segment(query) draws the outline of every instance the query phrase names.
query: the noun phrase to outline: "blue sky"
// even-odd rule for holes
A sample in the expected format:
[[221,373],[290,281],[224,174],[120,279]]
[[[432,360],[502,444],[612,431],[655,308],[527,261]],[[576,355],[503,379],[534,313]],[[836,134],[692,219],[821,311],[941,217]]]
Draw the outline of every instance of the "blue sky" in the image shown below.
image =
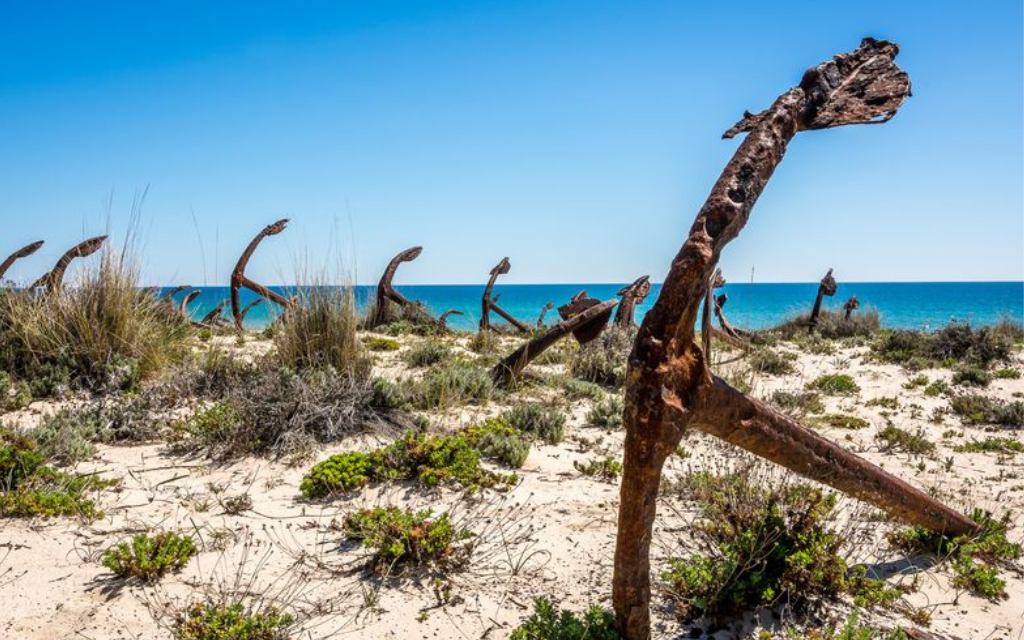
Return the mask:
[[417,243],[426,247],[420,259],[400,272],[401,283],[479,283],[503,255],[514,264],[506,282],[625,282],[645,273],[660,281],[715,179],[739,142],[719,139],[746,109],[758,111],[799,80],[803,70],[874,35],[901,43],[900,64],[912,77],[914,95],[891,123],[799,134],[756,208],[746,230],[722,256],[729,280],[766,282],[818,280],[828,266],[843,280],[1024,280],[1024,17],[1020,0],[975,2],[898,2],[851,7],[818,2],[399,2],[376,0],[365,2],[2,3],[0,9],[0,254],[39,238],[48,244],[9,275],[32,280],[70,244],[108,228],[123,237],[135,196],[148,188],[140,226],[146,283],[224,284],[237,254],[260,227],[282,216],[294,220],[285,234],[264,242],[250,273],[266,282],[292,281],[295,265],[353,271],[360,282],[374,282],[392,254]]

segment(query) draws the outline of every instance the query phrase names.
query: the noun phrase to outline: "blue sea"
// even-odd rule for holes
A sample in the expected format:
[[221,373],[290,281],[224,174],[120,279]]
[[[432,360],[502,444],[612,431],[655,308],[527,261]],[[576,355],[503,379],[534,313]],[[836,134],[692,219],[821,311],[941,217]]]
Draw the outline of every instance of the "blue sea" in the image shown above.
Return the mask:
[[[1024,282],[929,282],[925,283],[840,283],[835,297],[825,299],[825,308],[839,310],[849,297],[857,296],[863,310],[874,308],[880,313],[882,327],[933,330],[953,320],[969,322],[977,326],[993,324],[1006,317],[1024,324]],[[730,283],[716,292],[727,292],[726,316],[732,324],[740,328],[759,329],[776,325],[790,317],[810,311],[819,283],[808,283]],[[535,284],[503,285],[499,284],[494,291],[501,294],[499,305],[529,326],[535,323],[543,306],[550,301],[558,307],[584,288],[594,298],[610,300],[625,283],[607,284]],[[481,299],[484,286],[480,285],[416,285],[396,286],[407,298],[421,301],[435,316],[447,309],[462,310],[463,316],[449,315],[449,327],[462,330],[475,330],[480,319]],[[189,307],[193,317],[200,318],[229,296],[229,287],[205,287]],[[266,326],[279,311],[272,303],[265,303],[252,309],[246,318],[246,327],[259,328]],[[356,286],[357,301],[362,309],[375,296],[376,286]],[[651,295],[637,309],[637,321],[652,306],[660,291],[660,285],[653,285]],[[242,294],[242,306],[257,296],[245,289]],[[545,318],[549,324],[557,320],[557,312],[552,309]],[[276,291],[288,295],[289,287],[273,287]],[[493,318],[492,323],[504,322],[499,318]]]

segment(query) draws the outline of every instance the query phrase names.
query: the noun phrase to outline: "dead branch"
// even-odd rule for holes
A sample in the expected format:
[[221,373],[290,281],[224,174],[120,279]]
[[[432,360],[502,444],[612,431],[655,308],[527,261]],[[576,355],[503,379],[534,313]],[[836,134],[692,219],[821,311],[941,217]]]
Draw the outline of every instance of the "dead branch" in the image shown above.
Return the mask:
[[243,328],[239,294],[241,287],[245,287],[258,295],[270,300],[287,309],[293,302],[245,276],[245,270],[252,255],[260,243],[265,237],[279,234],[285,229],[289,221],[288,219],[282,219],[267,226],[257,234],[243,252],[232,272],[230,285],[231,289],[231,306],[236,328],[240,330]]
[[687,429],[696,427],[870,503],[904,520],[955,535],[978,530],[974,521],[796,423],[784,415],[743,395],[712,375],[706,353],[695,343],[694,327],[701,304],[705,303],[721,251],[743,228],[756,201],[781,159],[790,140],[798,131],[889,120],[910,93],[909,77],[893,63],[899,48],[893,43],[865,39],[854,53],[840,55],[807,71],[799,85],[781,95],[770,108],[756,116],[748,113],[724,137],[748,132],[696,217],[685,242],[674,259],[657,301],[644,318],[629,358],[624,419],[626,438],[613,581],[613,602],[618,630],[629,640],[647,640],[650,636],[650,547],[662,466]]
[[2,282],[4,276],[11,266],[19,259],[30,256],[39,250],[44,245],[44,241],[40,240],[27,245],[19,249],[7,257],[0,265],[0,282]]
[[104,235],[88,239],[75,246],[62,255],[53,268],[34,282],[29,289],[44,287],[48,293],[58,291],[62,286],[65,273],[67,268],[74,259],[88,256],[94,254],[108,237]]
[[507,274],[511,267],[508,257],[504,257],[491,271],[489,279],[482,297],[482,313],[479,328],[481,332],[489,330],[497,331],[490,323],[489,314],[492,310],[500,316],[521,333],[529,333],[529,328],[513,317],[498,305],[497,301],[500,296],[491,296],[496,279],[500,275]]

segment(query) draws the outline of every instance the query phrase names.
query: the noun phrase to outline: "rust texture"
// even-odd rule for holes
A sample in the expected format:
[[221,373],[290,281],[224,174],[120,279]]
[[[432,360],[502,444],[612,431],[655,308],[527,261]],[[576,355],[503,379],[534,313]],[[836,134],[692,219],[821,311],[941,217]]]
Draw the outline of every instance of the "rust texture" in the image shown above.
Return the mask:
[[52,269],[34,282],[29,289],[43,287],[49,292],[58,291],[62,285],[66,270],[74,259],[89,256],[100,249],[107,237],[106,235],[95,237],[85,240],[63,254]]
[[173,303],[173,298],[178,294],[192,288],[191,285],[180,285],[175,287],[163,296],[162,300],[163,300],[169,303]]
[[190,292],[185,296],[182,299],[179,306],[179,312],[187,317],[191,317],[191,316],[188,310],[188,306],[201,292],[200,288]]
[[246,305],[242,310],[240,314],[240,320],[243,322],[251,309],[264,303],[266,299],[262,298],[257,298]]
[[550,301],[545,304],[540,313],[537,322],[537,328],[545,328],[544,320],[547,312],[554,308],[554,303]]
[[[594,321],[579,325],[573,330],[573,334],[580,345],[584,345],[597,338],[604,329],[611,315],[611,306],[598,316]],[[559,316],[564,320],[571,318],[603,303],[596,299],[590,298],[584,289],[577,294],[566,304],[558,307]]]
[[850,124],[884,122],[892,117],[911,91],[908,77],[895,63],[898,45],[866,38],[853,53],[840,55],[807,71],[799,85],[780,96],[769,109],[757,115],[748,114],[724,136],[748,133],[712,189],[673,262],[654,307],[645,315],[629,358],[624,416],[625,449],[613,579],[613,602],[618,630],[629,640],[647,640],[650,636],[650,543],[663,464],[688,428],[699,428],[793,470],[855,496],[909,522],[957,535],[978,530],[976,524],[964,515],[949,508],[888,473],[850,453],[775,410],[743,395],[712,375],[703,349],[695,342],[694,325],[713,278],[721,251],[744,227],[754,205],[796,132]]
[[809,325],[812,327],[816,326],[820,314],[823,297],[827,296],[830,297],[834,296],[837,290],[837,283],[832,274],[834,270],[830,268],[825,276],[820,282],[815,301],[809,321]]
[[268,236],[277,235],[285,229],[289,221],[288,219],[282,219],[267,226],[256,235],[241,255],[232,272],[230,284],[232,314],[237,329],[243,329],[239,295],[241,287],[245,287],[258,295],[270,300],[287,309],[292,304],[290,300],[274,292],[245,276],[245,270],[252,255],[262,240]]
[[589,305],[552,326],[538,336],[528,341],[496,365],[491,372],[492,377],[498,384],[505,384],[518,378],[525,367],[547,349],[565,336],[581,332],[585,335],[593,334],[598,335],[607,323],[613,309],[619,301],[615,300],[600,302],[594,300],[594,304]]
[[852,314],[855,310],[859,309],[860,305],[859,301],[856,296],[853,296],[844,303],[843,307],[845,314],[844,316],[846,320],[849,320]]
[[634,327],[635,309],[636,305],[642,304],[650,292],[650,283],[648,275],[644,275],[636,280],[631,284],[619,290],[617,294],[622,300],[616,310],[614,322],[615,326],[622,329]]
[[[714,313],[719,323],[721,330],[730,340],[726,340],[732,344],[746,345],[746,341],[750,338],[749,333],[731,325],[726,318],[724,312],[724,307],[728,299],[727,294],[723,293],[714,298],[713,305],[714,309]],[[716,273],[716,277],[713,288],[722,288],[726,283],[719,270]]]
[[440,316],[437,321],[439,326],[444,329],[447,329],[447,318],[451,315],[463,315],[463,312],[455,309],[449,309],[444,312]]
[[391,303],[396,304],[406,310],[421,315],[424,322],[441,327],[445,326],[438,322],[427,313],[419,302],[415,302],[397,292],[391,284],[399,265],[403,262],[411,262],[419,257],[423,251],[423,247],[412,247],[391,258],[377,286],[377,310],[374,314],[373,327],[379,327],[391,321]]
[[19,249],[7,257],[0,265],[0,281],[2,281],[5,274],[16,261],[22,258],[27,257],[35,253],[44,245],[44,241],[40,240],[27,245]]
[[511,266],[508,257],[504,257],[490,272],[490,276],[482,297],[482,310],[479,328],[481,332],[489,330],[498,331],[490,323],[489,315],[492,310],[504,319],[517,330],[522,333],[529,333],[529,328],[524,324],[513,317],[497,304],[498,296],[492,297],[493,288],[498,276],[509,273]]
[[[200,325],[207,326],[211,326],[218,323],[222,318],[222,314],[223,310],[227,305],[229,301],[227,300],[222,300],[218,305],[203,317],[199,322]],[[250,307],[246,307],[247,310]]]

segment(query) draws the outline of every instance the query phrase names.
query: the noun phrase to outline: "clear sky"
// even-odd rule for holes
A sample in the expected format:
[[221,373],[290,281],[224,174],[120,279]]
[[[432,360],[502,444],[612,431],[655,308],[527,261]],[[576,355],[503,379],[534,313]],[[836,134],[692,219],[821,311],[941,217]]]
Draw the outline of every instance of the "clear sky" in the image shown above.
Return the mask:
[[903,47],[898,62],[911,76],[914,94],[891,123],[799,134],[741,236],[722,256],[729,280],[766,282],[818,280],[828,266],[844,281],[1024,280],[1024,18],[1021,0],[887,2],[848,5],[823,2],[602,2],[598,0],[491,2],[38,2],[0,3],[0,255],[39,238],[47,245],[9,274],[16,279],[33,279],[73,242],[108,229],[123,237],[136,195],[149,188],[141,211],[145,283],[225,284],[238,253],[262,226],[282,216],[294,220],[286,233],[263,243],[250,272],[268,283],[290,282],[297,259],[315,268],[344,261],[360,282],[373,282],[393,254],[413,244],[424,245],[423,256],[400,272],[399,283],[479,283],[502,256],[511,256],[510,282],[619,282],[647,274],[661,281],[697,210],[738,143],[719,138],[747,109],[757,112],[798,81],[804,69],[856,46],[865,35],[894,40]]

